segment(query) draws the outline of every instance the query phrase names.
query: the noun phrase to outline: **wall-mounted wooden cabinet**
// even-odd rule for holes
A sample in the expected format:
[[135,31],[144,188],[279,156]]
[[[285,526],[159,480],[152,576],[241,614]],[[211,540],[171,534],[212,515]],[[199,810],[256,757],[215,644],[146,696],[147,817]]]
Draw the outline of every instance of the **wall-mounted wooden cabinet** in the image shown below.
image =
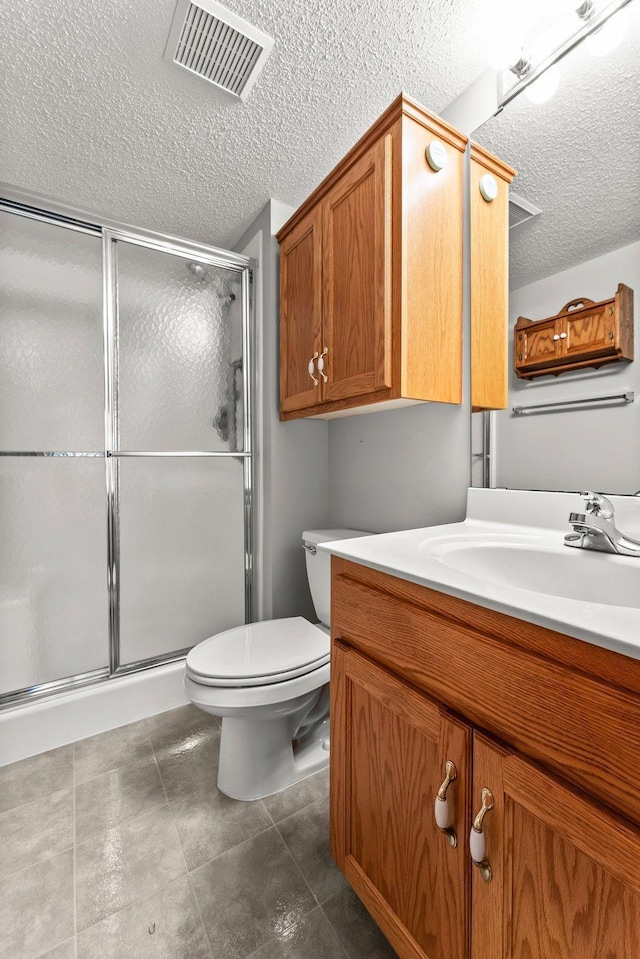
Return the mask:
[[613,362],[633,359],[633,290],[620,283],[614,297],[597,303],[587,298],[576,299],[565,305],[556,316],[534,321],[519,316],[514,329],[514,367],[518,377],[528,379],[551,374],[557,375],[568,370],[600,366]]
[[[332,629],[331,830],[333,854],[353,887],[402,959],[582,959],[588,956],[627,959],[640,955],[640,663],[612,652],[334,557],[332,561]],[[450,808],[444,833],[435,822],[434,808],[439,790],[447,786],[447,761],[454,764],[456,775],[444,793]],[[473,842],[484,846],[481,866],[472,865],[470,833],[484,804],[488,808]]]
[[[463,158],[467,138],[402,94],[370,129],[280,231],[280,341],[281,419],[312,415],[333,416],[358,407],[386,408],[411,402],[433,401],[458,404],[462,402]],[[426,160],[425,150],[434,140],[438,141],[443,168],[435,171]]]

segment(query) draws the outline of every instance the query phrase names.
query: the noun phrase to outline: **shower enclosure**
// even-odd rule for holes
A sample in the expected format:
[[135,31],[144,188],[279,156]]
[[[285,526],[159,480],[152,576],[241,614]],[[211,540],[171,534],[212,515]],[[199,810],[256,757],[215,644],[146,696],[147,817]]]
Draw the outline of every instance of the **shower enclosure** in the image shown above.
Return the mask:
[[251,263],[246,257],[179,240],[48,213],[5,198],[0,204],[0,505],[0,704],[6,705],[179,659],[202,638],[252,619]]

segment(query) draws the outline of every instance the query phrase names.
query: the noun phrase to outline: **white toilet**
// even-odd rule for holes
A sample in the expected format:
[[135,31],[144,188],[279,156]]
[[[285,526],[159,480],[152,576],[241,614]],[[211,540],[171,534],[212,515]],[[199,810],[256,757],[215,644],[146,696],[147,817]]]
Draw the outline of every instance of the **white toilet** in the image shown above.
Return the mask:
[[213,636],[191,649],[186,658],[185,691],[192,703],[207,712],[222,718],[218,782],[219,789],[233,799],[254,800],[282,790],[326,766],[329,760],[330,588],[330,554],[316,549],[318,543],[369,535],[364,532],[346,529],[308,531],[303,533],[308,581],[319,622],[317,626],[300,617],[264,621],[234,628]]

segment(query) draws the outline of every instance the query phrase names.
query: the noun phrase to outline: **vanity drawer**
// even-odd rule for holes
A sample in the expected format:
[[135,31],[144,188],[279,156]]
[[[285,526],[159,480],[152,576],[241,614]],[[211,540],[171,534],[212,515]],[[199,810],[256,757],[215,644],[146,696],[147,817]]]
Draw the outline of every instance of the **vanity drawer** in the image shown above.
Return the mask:
[[[434,591],[334,558],[332,586],[332,635],[367,654],[472,722],[555,772],[634,821],[640,824],[640,694],[611,682],[616,668],[629,662],[625,657],[493,612],[489,618],[502,620],[499,636],[487,632],[485,609],[447,596],[445,605],[455,605],[455,618],[443,614]],[[534,648],[550,636],[568,650],[566,663],[547,658]],[[533,649],[507,639],[510,623],[517,623],[517,637],[531,636]],[[611,664],[604,674],[599,665],[611,656]],[[598,674],[588,672],[592,654]],[[573,655],[582,669],[568,663]],[[632,672],[639,665],[631,661]]]

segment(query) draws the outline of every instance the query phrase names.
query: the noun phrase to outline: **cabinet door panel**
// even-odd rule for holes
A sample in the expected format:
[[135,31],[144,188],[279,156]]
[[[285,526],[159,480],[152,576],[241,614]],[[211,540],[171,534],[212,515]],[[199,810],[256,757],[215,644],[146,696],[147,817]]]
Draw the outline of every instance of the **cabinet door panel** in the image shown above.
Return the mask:
[[323,348],[327,347],[326,368],[328,380],[323,386],[324,400],[342,399],[391,386],[391,161],[392,139],[388,134],[375,144],[340,180],[324,201],[323,231],[325,248],[324,299],[324,339]]
[[515,354],[516,366],[524,369],[533,368],[539,365],[556,359],[560,362],[562,350],[560,335],[560,327],[558,321],[553,319],[543,323],[538,323],[533,329],[526,329],[516,330],[515,345]]
[[615,313],[613,305],[609,304],[592,310],[580,310],[578,315],[569,315],[563,321],[564,330],[567,334],[564,340],[564,349],[567,357],[578,361],[582,356],[589,357],[616,352],[615,321]]
[[479,734],[474,734],[474,803],[479,806],[482,787],[491,789],[496,807],[484,818],[488,857],[493,873],[492,882],[485,882],[477,868],[473,870],[472,959],[629,959],[640,954],[640,832],[584,796],[556,780],[519,755],[506,751]]
[[[467,954],[468,859],[465,853],[468,822],[470,728],[448,716],[438,705],[384,669],[350,649],[335,643],[332,664],[332,742],[339,747],[332,755],[332,841],[335,859],[400,956],[422,959],[463,959]],[[455,810],[455,828],[459,841],[453,849],[435,824],[434,803],[447,760],[454,762],[458,774],[447,795]]]
[[322,298],[322,234],[321,211],[316,207],[283,242],[280,249],[280,275],[281,351],[280,374],[281,408],[282,412],[306,408],[320,402],[320,387],[313,382],[308,370],[309,360],[321,350]]

